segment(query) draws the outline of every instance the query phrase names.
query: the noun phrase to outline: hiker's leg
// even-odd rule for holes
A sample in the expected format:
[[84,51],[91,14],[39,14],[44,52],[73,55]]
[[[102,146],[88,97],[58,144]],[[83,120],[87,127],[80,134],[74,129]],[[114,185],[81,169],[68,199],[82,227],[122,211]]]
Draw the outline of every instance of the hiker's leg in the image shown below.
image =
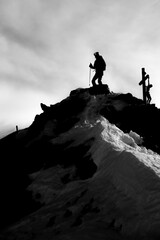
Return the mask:
[[95,73],[94,77],[93,75],[92,84],[94,86],[96,86],[96,83],[95,82],[97,78],[97,74]]
[[149,103],[150,103],[152,99],[149,93]]
[[102,80],[103,72],[101,73],[99,73],[98,80],[98,84],[101,85],[102,85]]

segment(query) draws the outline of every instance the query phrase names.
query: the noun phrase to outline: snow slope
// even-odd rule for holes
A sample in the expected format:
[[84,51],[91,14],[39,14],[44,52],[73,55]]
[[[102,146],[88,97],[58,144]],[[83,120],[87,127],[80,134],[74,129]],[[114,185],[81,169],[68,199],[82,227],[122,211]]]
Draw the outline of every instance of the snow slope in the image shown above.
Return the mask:
[[[82,239],[86,240],[105,239],[139,239],[152,240],[160,238],[160,155],[147,148],[142,145],[142,138],[135,132],[124,133],[121,129],[111,123],[96,110],[106,104],[105,96],[101,95],[88,97],[87,94],[86,104],[83,110],[79,115],[78,120],[68,130],[55,134],[53,121],[50,116],[45,123],[43,129],[37,137],[32,138],[32,142],[29,140],[26,145],[29,148],[32,144],[43,136],[48,139],[51,147],[54,151],[50,153],[50,159],[45,161],[40,169],[33,171],[29,174],[31,181],[27,188],[32,194],[34,199],[41,203],[41,207],[35,211],[24,217],[1,234],[1,239],[35,239],[39,240],[48,239],[64,240],[71,239],[77,240]],[[122,102],[118,103],[118,110],[126,105]],[[41,157],[45,158],[45,154]],[[21,135],[26,134],[21,132]]]

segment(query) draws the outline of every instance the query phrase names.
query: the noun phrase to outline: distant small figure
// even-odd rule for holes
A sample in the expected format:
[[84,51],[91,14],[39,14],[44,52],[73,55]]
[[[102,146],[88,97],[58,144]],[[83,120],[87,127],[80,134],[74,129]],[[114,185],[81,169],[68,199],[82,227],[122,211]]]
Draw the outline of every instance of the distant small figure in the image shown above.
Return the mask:
[[148,85],[146,87],[146,101],[149,105],[152,99],[150,93],[150,88],[154,87],[152,86],[154,85],[150,84],[150,77],[148,74]]
[[97,85],[95,81],[98,79],[98,84],[101,85],[102,85],[102,81],[103,73],[106,69],[106,63],[101,55],[99,55],[99,52],[95,52],[94,55],[96,59],[93,65],[92,64],[91,62],[89,66],[89,67],[93,69],[95,69],[95,74],[92,79],[92,83],[93,87]]
[[154,85],[150,84],[147,86],[146,87],[146,94],[147,102],[149,105],[152,99],[150,93],[150,88]]
[[16,132],[18,132],[18,126],[16,124]]

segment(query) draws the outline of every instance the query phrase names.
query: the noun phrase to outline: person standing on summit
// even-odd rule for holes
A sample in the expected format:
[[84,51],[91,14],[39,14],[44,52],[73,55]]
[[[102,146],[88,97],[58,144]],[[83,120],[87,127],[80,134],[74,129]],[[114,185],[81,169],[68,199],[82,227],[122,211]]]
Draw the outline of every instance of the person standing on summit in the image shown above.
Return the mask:
[[102,81],[103,73],[106,69],[106,63],[102,56],[98,54],[100,53],[99,52],[95,52],[94,55],[96,59],[93,65],[92,64],[91,62],[89,66],[91,69],[95,69],[95,74],[92,79],[92,83],[93,87],[97,85],[96,82],[97,78],[98,80],[98,84],[101,85],[102,85]]

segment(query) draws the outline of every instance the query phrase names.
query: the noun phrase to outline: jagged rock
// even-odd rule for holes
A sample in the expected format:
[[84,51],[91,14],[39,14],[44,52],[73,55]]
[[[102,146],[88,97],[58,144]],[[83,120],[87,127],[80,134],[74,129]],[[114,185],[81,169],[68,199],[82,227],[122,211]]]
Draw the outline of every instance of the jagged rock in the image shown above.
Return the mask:
[[110,92],[108,85],[107,84],[103,85],[105,84],[101,85],[97,85],[93,87],[92,86],[89,90],[90,94],[94,95],[105,94],[109,94]]
[[40,105],[42,110],[45,112],[46,111],[50,108],[49,107],[42,103]]

